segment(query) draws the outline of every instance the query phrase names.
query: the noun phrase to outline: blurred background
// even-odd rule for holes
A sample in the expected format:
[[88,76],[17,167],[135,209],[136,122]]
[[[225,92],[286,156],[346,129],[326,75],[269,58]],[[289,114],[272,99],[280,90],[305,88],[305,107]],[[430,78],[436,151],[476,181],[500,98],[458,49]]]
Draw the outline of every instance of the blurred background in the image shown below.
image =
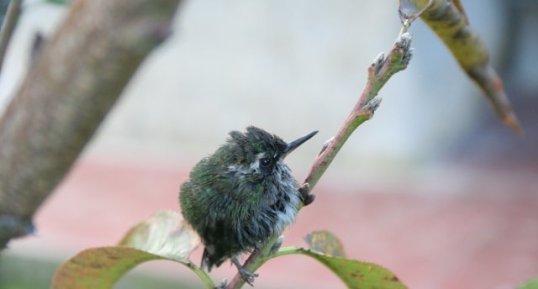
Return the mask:
[[[289,141],[315,129],[319,134],[287,159],[297,178],[302,181],[322,144],[335,133],[358,98],[366,80],[366,69],[377,54],[390,48],[400,29],[396,1],[312,1],[290,0],[256,1],[237,0],[227,1],[192,0],[185,3],[176,18],[173,35],[147,59],[73,169],[36,215],[37,234],[13,242],[0,260],[0,288],[47,288],[56,266],[85,248],[114,245],[131,226],[161,209],[179,210],[178,192],[191,167],[225,141],[228,132],[255,124]],[[521,138],[502,125],[478,88],[466,77],[448,51],[420,20],[412,26],[414,56],[408,69],[394,76],[380,92],[383,101],[374,118],[355,132],[315,189],[316,203],[302,210],[295,224],[285,232],[285,245],[304,245],[302,237],[313,230],[328,229],[340,236],[350,258],[378,263],[392,270],[411,288],[512,288],[538,274],[538,49],[538,1],[512,1],[492,0],[485,4],[479,1],[462,1],[472,24],[491,50],[492,63],[504,79],[507,91],[527,135]],[[27,70],[31,43],[36,32],[51,35],[69,7],[27,0],[0,78],[0,111],[5,108]],[[313,260],[296,256],[273,261],[261,269],[255,288],[345,288],[331,273]],[[158,262],[141,266],[119,283],[119,288],[177,288],[181,281],[200,289],[192,272],[173,264]],[[215,280],[231,277],[234,269],[226,264],[214,272]],[[198,263],[202,252],[199,248],[191,258]]]

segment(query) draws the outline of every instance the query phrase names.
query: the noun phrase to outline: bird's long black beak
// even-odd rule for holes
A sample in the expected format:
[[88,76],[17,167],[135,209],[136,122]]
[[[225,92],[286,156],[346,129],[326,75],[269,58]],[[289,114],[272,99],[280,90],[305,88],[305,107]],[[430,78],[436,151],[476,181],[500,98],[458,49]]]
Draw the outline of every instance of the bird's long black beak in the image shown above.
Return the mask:
[[317,131],[313,131],[307,135],[293,141],[287,144],[286,148],[285,148],[284,152],[286,155],[293,151],[294,150],[302,144],[311,138],[316,134],[319,132]]

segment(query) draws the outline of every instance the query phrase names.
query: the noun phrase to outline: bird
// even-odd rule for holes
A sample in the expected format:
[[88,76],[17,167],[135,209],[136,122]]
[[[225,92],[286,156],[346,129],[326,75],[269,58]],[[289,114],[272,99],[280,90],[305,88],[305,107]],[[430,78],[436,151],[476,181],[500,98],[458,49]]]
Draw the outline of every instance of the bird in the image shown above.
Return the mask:
[[286,156],[315,135],[315,131],[288,143],[276,135],[250,125],[245,132],[231,131],[228,140],[212,154],[198,162],[190,172],[189,179],[181,185],[179,197],[181,211],[184,218],[200,236],[204,245],[201,267],[209,272],[214,267],[218,267],[229,258],[236,267],[242,279],[252,286],[256,274],[245,269],[239,261],[240,255],[260,249],[269,239],[275,236],[279,237],[285,228],[294,221],[299,203],[309,204],[313,199],[313,195],[304,194],[296,179],[292,176],[290,168],[283,162]]

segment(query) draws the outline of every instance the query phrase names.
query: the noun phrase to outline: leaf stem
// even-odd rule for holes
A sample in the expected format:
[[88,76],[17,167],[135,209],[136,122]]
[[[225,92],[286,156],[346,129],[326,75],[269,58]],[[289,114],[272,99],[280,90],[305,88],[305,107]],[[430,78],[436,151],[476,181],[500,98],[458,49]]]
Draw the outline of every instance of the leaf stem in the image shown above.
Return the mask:
[[296,254],[305,250],[304,248],[296,247],[285,247],[283,248],[282,248],[277,252],[273,255],[270,257],[272,258],[289,255]]

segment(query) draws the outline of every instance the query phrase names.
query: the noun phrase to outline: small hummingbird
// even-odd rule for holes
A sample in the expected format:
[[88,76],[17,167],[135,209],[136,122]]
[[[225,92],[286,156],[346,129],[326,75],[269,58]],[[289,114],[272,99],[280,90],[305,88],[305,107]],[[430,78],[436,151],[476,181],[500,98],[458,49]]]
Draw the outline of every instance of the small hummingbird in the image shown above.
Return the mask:
[[229,132],[230,138],[215,153],[203,159],[192,169],[189,180],[182,185],[180,191],[180,203],[183,216],[199,234],[205,246],[201,266],[209,272],[213,266],[219,266],[228,259],[236,266],[243,280],[251,285],[257,275],[243,268],[238,259],[240,254],[257,250],[271,237],[280,235],[285,228],[294,221],[300,200],[307,204],[314,200],[312,195],[304,195],[297,182],[291,174],[291,170],[283,161],[288,154],[315,135],[317,130],[288,144],[277,136],[254,126],[249,126],[244,133],[236,131]]

